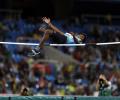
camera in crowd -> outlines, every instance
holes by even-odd
[[[100,77],[99,82],[100,87],[104,87],[104,88],[109,86],[105,81],[105,80],[101,78]]]

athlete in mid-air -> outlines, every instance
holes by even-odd
[[[30,55],[33,55],[34,56],[40,53],[41,49],[44,47],[44,43],[49,39],[54,43],[61,44],[77,44],[81,43],[86,39],[86,35],[83,33],[78,33],[80,34],[76,33],[76,34],[73,32],[65,33],[60,30],[55,26],[52,24],[50,18],[43,17],[42,20],[43,22],[47,24],[48,28],[41,28],[38,30],[44,33],[44,35],[39,45],[40,46],[35,47],[37,48],[32,49]]]

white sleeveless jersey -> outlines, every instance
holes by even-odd
[[[67,43],[70,44],[74,44],[75,42],[73,37],[70,33],[66,33],[64,34],[67,38]]]
[[[75,44],[75,42],[73,37],[70,33],[66,33],[64,34],[67,38],[67,44]],[[81,43],[81,39],[77,37],[76,38],[78,41],[79,42]]]

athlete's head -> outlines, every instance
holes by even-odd
[[[86,34],[84,33],[79,33],[81,34],[77,34],[76,37],[78,40],[79,41],[85,42],[86,38]]]

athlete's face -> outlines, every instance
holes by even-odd
[[[82,34],[80,34],[79,37],[82,41],[83,40],[85,39],[85,36]]]

